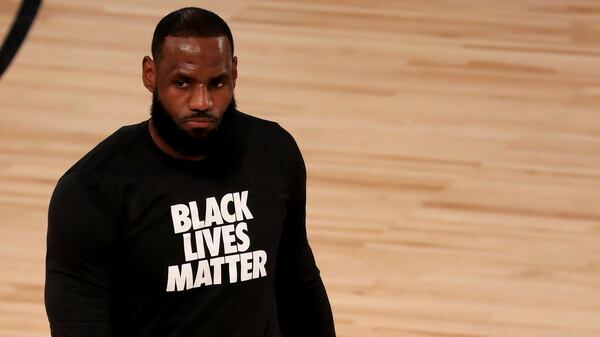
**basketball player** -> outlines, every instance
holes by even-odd
[[[232,35],[226,23],[214,13],[198,8],[184,8],[168,14],[156,26],[152,42],[152,57],[145,56],[142,66],[144,86],[152,93],[151,118],[136,125],[125,126],[100,143],[65,173],[56,186],[49,207],[47,246],[45,300],[52,336],[86,337],[99,336],[224,337],[335,336],[331,308],[307,239],[305,223],[306,175],[303,159],[293,138],[276,123],[250,116],[237,110],[233,94],[237,76],[237,62]]]

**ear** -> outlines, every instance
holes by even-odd
[[[142,63],[142,78],[144,86],[148,89],[151,93],[154,92],[155,87],[156,75],[156,67],[155,62],[148,56],[144,56]]]
[[[232,62],[232,74],[233,84],[233,88],[235,88],[237,76],[238,76],[237,67],[237,58],[238,57],[234,56]]]

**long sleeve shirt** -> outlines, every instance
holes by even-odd
[[[163,153],[153,142],[148,131],[148,121],[124,127],[100,143],[64,174],[56,186],[49,207],[47,242],[45,303],[53,337],[82,337],[159,336],[163,337],[240,336],[248,337],[335,336],[332,314],[327,295],[307,239],[305,220],[306,188],[306,171],[301,154],[293,138],[278,124],[237,112],[233,117],[233,141],[218,154],[198,161],[177,160]]]

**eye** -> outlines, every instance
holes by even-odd
[[[215,79],[210,82],[210,87],[217,89],[223,87],[224,85],[224,81],[220,79]]]
[[[180,80],[176,80],[174,83],[177,88],[185,88],[187,86],[187,82],[185,80],[179,79]]]

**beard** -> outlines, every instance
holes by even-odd
[[[218,126],[206,134],[200,131],[198,133],[180,128],[174,119],[164,107],[160,101],[158,93],[154,91],[152,96],[151,115],[154,127],[160,137],[173,149],[179,153],[188,156],[210,156],[224,152],[231,143],[233,134],[233,126],[232,119],[237,107],[235,99],[233,96]],[[202,113],[197,113],[197,117],[204,117]]]

